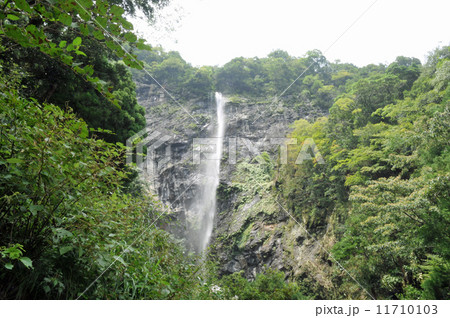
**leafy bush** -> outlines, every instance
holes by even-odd
[[[268,268],[266,268],[264,272],[257,274],[254,281],[249,281],[242,276],[242,272],[231,274],[222,278],[220,284],[224,299],[257,300],[270,300],[309,299],[309,297],[305,296],[301,286],[294,282],[285,282],[285,273]]]
[[[128,175],[121,169],[125,147],[90,138],[87,124],[72,113],[63,111],[58,107],[22,98],[11,80],[0,77],[0,194],[0,243],[1,255],[0,282],[1,298],[32,298],[71,299],[76,297],[118,299],[141,298],[159,299],[192,297],[198,282],[195,273],[197,269],[190,258],[185,256],[182,247],[169,234],[155,226],[155,221],[162,222],[164,212],[156,201],[144,193],[127,196],[121,189],[122,180]]]

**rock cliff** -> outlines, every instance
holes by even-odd
[[[221,170],[217,209],[213,234],[210,244],[210,252],[220,264],[220,270],[223,274],[243,271],[248,279],[252,279],[267,266],[284,271],[287,277],[313,281],[324,289],[332,285],[327,279],[330,268],[326,261],[326,253],[322,247],[330,248],[333,242],[332,225],[315,229],[306,229],[302,221],[292,218],[277,195],[274,171],[281,147],[276,144],[278,138],[285,138],[289,130],[289,125],[300,118],[312,119],[325,115],[318,107],[291,107],[296,97],[290,96],[275,102],[270,100],[245,98],[230,95],[225,109],[227,126]],[[199,184],[197,166],[193,161],[193,138],[208,137],[210,125],[215,119],[215,107],[212,92],[202,100],[179,101],[172,98],[154,85],[138,85],[139,103],[146,108],[149,133],[158,132],[160,136],[167,136],[149,156],[150,166],[147,177],[161,201],[170,207],[173,223],[170,228],[176,236],[185,237],[190,225],[188,221]]]

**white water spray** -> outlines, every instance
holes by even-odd
[[[222,157],[223,147],[223,141],[225,133],[225,117],[224,112],[225,100],[220,92],[215,93],[217,123],[214,128],[212,137],[215,139],[215,152],[213,157],[209,159],[201,159],[199,171],[202,176],[198,194],[196,198],[192,209],[195,214],[195,224],[194,228],[190,230],[189,236],[194,248],[197,252],[203,252],[208,245],[212,233],[216,208],[216,192],[219,184],[220,172],[220,162]]]

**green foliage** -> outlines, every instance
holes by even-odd
[[[278,271],[267,268],[264,273],[257,274],[254,281],[249,281],[242,276],[242,273],[235,273],[223,277],[220,282],[221,287],[224,299],[255,300],[300,300],[311,299],[305,295],[301,286],[294,282],[286,282],[283,272]]]
[[[220,91],[228,95],[237,95],[251,97],[263,97],[268,98],[281,93],[289,86],[288,97],[301,95],[300,107],[306,107],[317,106],[325,110],[331,107],[333,100],[339,91],[339,86],[343,86],[350,77],[343,76],[340,81],[333,81],[330,75],[330,64],[319,51],[311,51],[301,58],[290,57],[285,51],[274,51],[265,58],[236,58],[227,63],[222,67],[205,67],[195,68],[185,62],[177,52],[165,52],[159,48],[155,48],[151,51],[137,51],[138,58],[145,62],[146,68],[151,75],[143,71],[133,70],[133,77],[136,82],[148,85],[153,84],[157,86],[157,82],[170,92],[177,100],[200,99],[207,100],[208,93],[214,90]],[[304,72],[304,79],[295,81],[296,77]]]
[[[329,175],[325,175],[330,166],[330,162],[326,161],[322,164],[312,151],[312,147],[306,147],[305,139],[312,138],[315,144],[315,149],[320,151],[321,156],[328,158],[332,147],[334,146],[326,135],[326,127],[328,122],[326,118],[319,118],[315,123],[311,124],[303,119],[296,121],[293,126],[293,130],[289,137],[297,140],[296,144],[289,147],[287,165],[283,165],[280,174],[276,177],[284,184],[280,188],[289,208],[293,210],[294,215],[302,220],[308,228],[314,228],[317,230],[324,226],[326,221],[325,216],[333,209],[335,200],[342,199],[342,190],[338,181],[343,179],[338,173],[333,172]],[[301,152],[305,152],[312,159],[298,162]]]
[[[238,248],[243,249],[247,243],[248,240],[250,236],[251,231],[253,230],[254,224],[255,223],[250,223],[242,233],[238,244]]]
[[[134,84],[126,66],[141,68],[136,58],[126,54],[124,49],[144,48],[144,42],[136,37],[131,31],[133,26],[123,18],[124,10],[113,3],[102,1],[83,1],[79,2],[55,1],[28,4],[28,2],[7,1],[4,7],[5,13],[12,12],[21,18],[13,21],[0,14],[0,22],[2,26],[0,33],[0,44],[4,46],[0,52],[0,59],[6,70],[18,69],[28,75],[22,77],[21,93],[26,96],[36,98],[40,103],[49,102],[60,106],[72,108],[76,114],[85,119],[91,128],[113,132],[100,134],[102,138],[112,142],[123,142],[145,126],[144,109],[137,104]],[[115,1],[119,4],[127,5],[126,11],[133,12],[135,7],[146,7],[148,14],[152,4],[126,1]],[[165,2],[157,0],[152,3],[161,4]]]
[[[178,52],[165,52],[160,48],[153,48],[152,51],[137,51],[138,58],[144,62],[146,71],[132,70],[134,81],[141,84],[150,85],[162,85],[173,96],[180,101],[196,99],[204,101],[208,101],[210,94],[214,89],[214,73],[213,68],[204,66],[199,68],[193,67],[181,58]]]
[[[194,260],[184,256],[183,248],[166,232],[157,228],[153,224],[156,220],[163,221],[163,211],[157,202],[143,192],[133,196],[123,193],[121,184],[127,174],[122,167],[124,148],[98,139],[88,139],[88,125],[74,115],[50,104],[40,104],[34,99],[28,100],[19,95],[12,79],[8,83],[2,75],[0,85],[0,121],[1,125],[0,170],[0,236],[1,264],[0,274],[1,298],[12,299],[72,299],[77,297],[111,299],[149,298],[160,299],[192,297],[203,288],[199,285],[196,273],[199,269],[193,265]],[[82,293],[97,278],[96,283]]]
[[[142,85],[159,84],[182,100],[195,99],[206,101],[211,91],[217,88],[238,101],[243,97],[264,97],[285,94],[283,102],[296,109],[319,107],[330,112],[329,117],[310,122],[303,120],[295,122],[290,137],[298,142],[289,147],[288,164],[276,167],[265,152],[257,159],[261,164],[239,163],[236,170],[251,179],[236,179],[236,188],[220,188],[221,198],[227,198],[235,191],[245,192],[246,199],[275,190],[286,203],[289,210],[314,234],[332,233],[337,242],[332,251],[335,258],[377,299],[448,299],[450,265],[450,174],[450,110],[450,47],[438,48],[423,67],[415,58],[398,57],[391,65],[369,65],[360,69],[351,64],[329,63],[319,51],[311,51],[299,59],[281,51],[275,51],[265,58],[236,58],[220,68],[190,66],[175,52],[151,51],[132,31],[132,25],[124,18],[125,13],[134,14],[137,7],[150,17],[155,5],[162,5],[166,1],[46,1],[9,0],[3,2],[0,14],[1,67],[0,96],[0,299],[71,299],[79,297],[89,299],[305,299],[303,287],[294,282],[286,282],[284,273],[268,269],[250,282],[239,273],[217,279],[214,263],[201,268],[194,256],[186,254],[180,242],[153,223],[165,223],[162,207],[140,185],[136,185],[132,172],[123,166],[124,147],[110,142],[122,141],[145,127],[144,110],[136,103],[135,88],[126,65],[140,70],[145,65],[150,73],[133,70],[134,80]],[[347,274],[335,267],[332,279],[337,287],[333,295],[343,298],[362,298],[366,296]],[[307,138],[313,140],[324,162],[317,157],[294,164]],[[239,247],[244,247],[254,227],[250,221],[237,239]],[[125,47],[139,50],[132,57],[125,53]],[[331,219],[338,223],[328,227]]]
[[[271,53],[265,58],[235,58],[217,70],[215,79],[217,89],[227,94],[239,94],[245,96],[271,97],[281,94],[285,89],[289,87],[287,94],[289,96],[302,95],[302,106],[315,105],[327,110],[332,104],[332,100],[336,94],[336,88],[331,81],[329,74],[329,64],[325,57],[318,51],[311,51],[301,58],[292,57],[286,52],[278,50]],[[297,79],[298,74],[303,74],[302,79]],[[344,80],[338,84],[346,84]]]
[[[92,75],[91,66],[81,58],[86,57],[84,39],[95,38],[108,48],[128,66],[141,68],[142,64],[125,52],[123,48],[124,44],[141,49],[146,47],[142,39],[138,39],[128,31],[134,28],[123,16],[125,10],[120,7],[105,1],[94,1],[87,0],[70,2],[62,0],[50,1],[42,1],[30,4],[26,1],[5,1],[0,16],[0,39],[7,51],[12,50],[17,45],[40,52],[45,55],[60,62],[82,77],[110,101],[117,105],[117,101],[99,77]]]
[[[450,284],[448,283],[450,280],[450,263],[437,256],[431,256],[425,263],[423,268],[427,273],[422,284],[423,291],[422,296],[423,299],[441,299],[448,300],[450,296]]]
[[[1,246],[0,249],[1,257],[7,260],[2,260],[2,263],[7,262],[4,266],[6,269],[11,270],[14,268],[14,265],[11,263],[16,260],[20,261],[26,268],[33,268],[32,263],[32,261],[27,257],[23,257],[22,255],[24,251],[23,245],[19,244],[16,244],[12,245],[7,248],[5,246]]]
[[[391,63],[388,67],[386,71],[387,72],[398,76],[401,80],[405,80],[406,82],[405,90],[410,90],[413,84],[419,76],[420,72],[421,62],[416,58],[411,58],[401,56],[397,57],[395,62]]]
[[[336,242],[332,252],[334,256],[374,297],[382,299],[448,299],[450,254],[449,227],[450,223],[449,202],[449,113],[448,91],[449,61],[448,47],[433,52],[423,69],[417,59],[400,57],[386,69],[380,67],[370,66],[360,69],[352,69],[345,66],[332,79],[337,82],[343,77],[348,78],[344,91],[336,98],[328,119],[319,119],[313,123],[302,120],[295,122],[290,137],[297,139],[297,145],[291,147],[291,160],[279,169],[276,183],[290,210],[313,232],[320,232],[331,218],[339,221],[334,223]],[[311,161],[296,165],[292,164],[301,143],[306,138],[313,138],[325,161],[324,166]],[[350,277],[337,268],[333,278],[337,287],[336,294],[346,298],[360,298],[366,296]],[[312,85],[310,91],[315,84],[312,76],[304,79],[304,84]]]
[[[207,261],[201,268],[196,257],[186,254],[182,245],[167,232],[155,226],[155,222],[165,223],[164,210],[144,189],[132,195],[124,193],[123,182],[128,176],[122,165],[123,147],[111,144],[101,139],[90,139],[88,125],[72,113],[50,104],[40,104],[34,99],[26,99],[19,94],[14,78],[8,81],[1,75],[0,88],[0,141],[0,208],[0,281],[1,299],[73,299],[79,297],[83,299],[222,299],[226,297],[217,286],[222,284],[216,275],[215,265]],[[241,297],[252,294],[256,297],[288,299],[303,297],[296,284],[284,283],[284,274],[268,272],[267,276],[259,275]],[[229,293],[235,294],[233,287]]]

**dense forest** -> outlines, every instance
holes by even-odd
[[[0,299],[365,299],[369,297],[356,281],[376,299],[448,299],[450,295],[450,86],[450,46],[434,49],[424,66],[417,58],[400,56],[389,65],[369,65],[364,67],[328,61],[320,51],[313,50],[298,58],[278,49],[264,58],[236,58],[221,67],[192,67],[178,53],[150,47],[133,33],[133,25],[125,18],[140,9],[151,19],[154,8],[166,4],[164,0],[138,1],[45,0],[41,1],[1,0],[0,8]],[[125,164],[127,139],[146,126],[145,110],[136,99],[137,85],[155,85],[155,80],[179,101],[207,101],[212,91],[220,91],[231,101],[243,98],[273,99],[277,95],[286,106],[296,110],[316,108],[328,116],[294,121],[288,136],[299,141],[288,153],[291,164],[283,165],[278,158],[270,159],[270,190],[307,229],[325,228],[333,212],[336,239],[328,256],[322,260],[331,264],[333,288],[330,295],[302,281],[290,281],[281,270],[268,268],[250,281],[237,272],[229,275],[219,275],[214,257],[204,258],[187,250],[182,239],[166,230],[166,209],[139,177],[135,168]],[[326,164],[313,160],[292,164],[305,138],[313,138]]]

